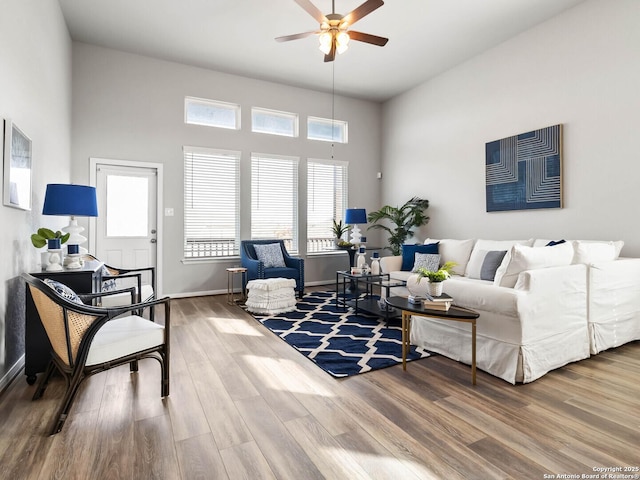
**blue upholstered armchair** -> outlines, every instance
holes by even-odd
[[[304,260],[300,258],[294,257],[289,255],[285,248],[283,240],[272,239],[274,240],[242,240],[240,248],[241,266],[247,268],[247,280],[271,278],[288,278],[296,280],[296,290],[299,298],[303,297],[304,290]],[[256,245],[262,246],[270,245],[271,244],[278,244],[284,261],[284,266],[265,266],[265,262],[260,260],[255,247]]]

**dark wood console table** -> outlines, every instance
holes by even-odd
[[[30,290],[27,286],[26,291],[25,365],[25,373],[28,384],[35,383],[38,373],[44,372],[51,358],[50,353],[51,346],[39,316],[31,295]],[[39,271],[30,274],[35,277],[42,279],[49,278],[67,286],[79,294],[94,293],[100,290],[102,281],[101,268],[104,263],[97,261],[85,261],[82,269],[66,269],[56,272]]]

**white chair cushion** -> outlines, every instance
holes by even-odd
[[[117,318],[106,323],[96,334],[90,348],[86,365],[96,365],[117,359],[127,355],[163,344],[165,341],[164,326],[155,323],[138,316],[132,315],[124,317]]]
[[[120,293],[113,295],[105,296],[100,299],[103,307],[110,307],[127,305],[131,305],[131,296],[129,292],[125,293]],[[153,289],[151,285],[142,285],[141,292],[142,293],[141,297],[143,302],[152,297],[154,293]]]

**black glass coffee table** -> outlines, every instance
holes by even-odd
[[[410,338],[411,320],[411,316],[415,315],[468,323],[472,325],[472,384],[476,385],[476,320],[480,315],[476,312],[472,310],[452,305],[448,310],[442,310],[425,308],[422,303],[411,303],[404,297],[394,296],[385,299],[387,304],[402,311],[402,348],[403,370],[406,370],[406,359],[411,343]]]
[[[360,311],[380,317],[384,317],[387,320],[394,318],[400,318],[396,311],[383,301],[379,303],[378,297],[374,295],[374,288],[379,289],[382,298],[389,296],[390,288],[407,285],[405,281],[390,279],[390,275],[386,273],[376,274],[353,274],[348,271],[336,271],[336,293],[335,302],[336,308],[343,307],[341,308],[353,307],[356,314]],[[347,296],[347,285],[350,289],[351,297]]]

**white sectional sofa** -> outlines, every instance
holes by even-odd
[[[477,324],[477,367],[511,383],[533,381],[549,371],[603,350],[640,338],[640,259],[618,259],[623,242],[602,242],[568,241],[550,247],[548,240],[514,240],[504,241],[482,240],[426,239],[425,244],[438,243],[440,265],[449,260],[456,262],[455,275],[444,283],[444,291],[454,298],[455,304],[475,310],[481,314]],[[412,343],[467,364],[471,364],[470,325],[427,317],[413,316],[411,337]],[[402,256],[382,258],[380,267],[393,278],[407,281],[407,287],[391,289],[390,295],[425,294],[428,280],[419,281],[415,273],[401,270]],[[506,252],[501,262],[495,253]]]

